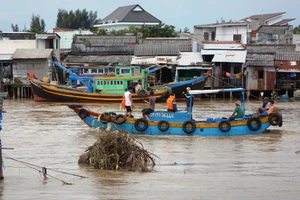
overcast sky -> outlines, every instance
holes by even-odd
[[[279,0],[207,0],[135,0],[113,0],[109,1],[97,0],[0,0],[0,30],[5,31],[12,31],[11,24],[17,24],[22,31],[25,25],[28,30],[29,28],[32,14],[40,16],[45,21],[47,30],[55,27],[58,9],[64,9],[68,11],[80,9],[81,10],[85,8],[88,11],[97,11],[98,17],[102,19],[119,7],[129,5],[138,4],[148,12],[166,24],[175,26],[177,30],[187,27],[192,33],[194,25],[214,23],[222,19],[235,21],[255,14],[262,14],[282,12],[286,12],[282,18],[297,18],[289,24],[296,26],[300,25],[300,0],[289,0],[285,1]]]

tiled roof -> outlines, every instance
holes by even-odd
[[[294,51],[292,52],[280,52],[276,53],[276,60],[287,61],[300,61],[300,52]]]
[[[295,50],[295,46],[293,45],[247,45],[247,52],[248,54],[255,53],[271,53],[282,52],[289,51],[290,52]]]
[[[92,63],[104,65],[108,65],[110,63],[118,63],[118,65],[130,65],[131,59],[132,56],[128,55],[68,55],[64,60],[64,62],[69,63]]]
[[[274,54],[247,54],[246,59],[248,67],[249,66],[274,66],[274,62],[275,56]]]
[[[158,44],[154,45],[144,44],[139,44],[141,45],[136,45],[135,48],[134,55],[137,56],[176,56],[180,54],[179,48],[179,44]]]
[[[118,8],[102,20],[102,22],[107,22],[111,20],[111,21],[116,22],[114,21],[121,22],[146,22],[157,23],[161,22],[161,21],[144,10],[140,5],[136,4],[127,6],[120,7]],[[138,11],[135,11],[135,9],[138,9]]]

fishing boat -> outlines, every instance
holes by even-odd
[[[31,72],[27,72],[27,76],[30,82],[31,87],[35,102],[36,101],[65,101],[70,102],[74,101],[89,102],[105,101],[114,102],[121,102],[123,98],[123,94],[128,87],[132,87],[136,83],[141,82],[143,89],[137,93],[132,94],[133,101],[141,101],[150,95],[150,91],[154,91],[154,96],[159,100],[168,96],[169,92],[169,88],[159,88],[151,90],[148,86],[147,78],[147,74],[137,66],[118,66],[114,68],[114,73],[106,75],[101,76],[91,77],[84,79],[81,77],[74,75],[74,73],[69,70],[65,70],[74,77],[76,77],[78,82],[83,85],[85,90],[83,90],[80,88],[73,88],[69,86],[55,84],[45,82],[39,79]],[[55,62],[55,65],[64,68],[61,66]]]
[[[133,134],[150,135],[163,135],[200,136],[230,136],[254,134],[259,134],[263,132],[272,125],[275,126],[282,126],[282,116],[279,114],[271,114],[270,116],[258,118],[251,115],[246,115],[242,118],[230,121],[221,117],[217,118],[213,118],[209,117],[204,120],[197,120],[192,117],[192,108],[188,111],[178,111],[174,112],[162,111],[155,111],[149,115],[149,121],[143,118],[132,118],[126,117],[122,114],[117,114],[113,112],[106,112],[100,113],[89,110],[80,105],[75,105],[73,104],[68,106],[90,127],[95,128],[99,128],[101,127],[105,129],[116,130],[123,130]],[[209,93],[232,91],[231,89],[221,89],[219,90],[210,90]],[[202,94],[207,93],[207,91],[191,90],[190,94]],[[241,94],[241,105],[245,107],[244,98],[244,91]],[[237,88],[233,91],[242,91],[245,89]]]
[[[158,74],[159,78],[158,79],[158,85],[151,87],[154,88],[167,87],[171,89],[169,90],[177,96],[175,97],[180,97],[187,87],[191,88],[193,90],[203,90],[206,84],[209,74],[205,73],[207,70],[211,70],[211,67],[199,66],[189,66],[181,67],[177,66],[175,69],[174,81],[173,81],[166,83],[161,83],[162,74],[161,73],[162,68],[167,67],[167,68],[170,66],[156,66],[148,71],[147,73],[150,74],[154,74],[154,73]],[[159,73],[156,72],[159,71]]]

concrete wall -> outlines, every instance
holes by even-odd
[[[242,35],[241,40],[242,43],[247,44],[247,26],[233,26],[231,27],[217,27],[216,34],[216,41],[233,41],[233,35],[237,34],[241,34]]]
[[[0,40],[0,54],[12,54],[14,53],[16,49],[36,49],[36,40]]]
[[[274,28],[274,33],[265,33],[261,32],[257,33],[256,38],[255,44],[292,44],[293,42],[293,33],[292,35],[293,30],[292,26],[284,33],[276,33],[276,28]]]
[[[209,41],[213,40],[212,39],[212,32],[216,32],[215,42],[216,41],[234,41],[233,39],[233,35],[237,34],[241,34],[241,42],[245,44],[247,44],[247,32],[248,30],[246,25],[244,26],[232,26],[230,27],[226,26],[222,26],[214,28],[194,28],[194,41],[201,43],[204,41],[204,33],[207,32],[209,33]]]
[[[296,46],[296,51],[300,51],[300,34],[294,34],[293,37],[293,44],[297,45]]]
[[[35,74],[37,78],[42,79],[44,78],[42,77],[48,77],[50,78],[52,62],[51,58],[50,57],[47,59],[25,60],[13,60],[13,76],[15,81],[16,79],[20,80],[23,84],[28,85],[29,85],[29,81],[28,81],[26,72],[31,72]]]

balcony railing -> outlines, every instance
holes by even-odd
[[[241,79],[229,78],[231,79],[227,78],[223,78],[221,84],[221,88],[226,88],[239,87],[243,87],[242,82],[242,80]]]
[[[277,88],[280,89],[285,89],[289,90],[292,89],[296,89],[300,88],[300,80],[278,80],[277,83]]]

